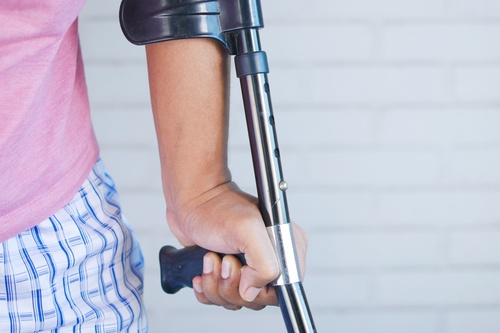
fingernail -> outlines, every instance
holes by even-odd
[[[200,283],[196,282],[193,281],[193,289],[198,293],[202,293],[203,291]]]
[[[206,256],[205,256],[203,260],[203,274],[211,274],[213,271],[214,265],[213,261],[210,257]]]
[[[221,275],[222,279],[226,279],[229,278],[230,274],[231,267],[229,261],[227,260],[223,260],[222,262],[221,271]]]
[[[261,288],[249,287],[246,291],[244,297],[244,299],[248,302],[253,302],[261,290]]]

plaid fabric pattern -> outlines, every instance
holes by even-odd
[[[36,226],[0,244],[0,332],[147,332],[147,322],[142,300],[143,286],[143,258],[138,246],[120,211],[118,196],[111,178],[107,174],[100,159],[76,196],[70,203],[57,213]]]

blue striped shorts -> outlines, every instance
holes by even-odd
[[[113,182],[99,159],[79,191],[72,201],[61,210],[36,226],[0,243],[0,332],[147,332],[147,321],[142,299],[143,287],[143,258],[132,232],[121,214],[118,196]]]

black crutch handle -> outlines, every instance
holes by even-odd
[[[203,258],[209,251],[203,248],[196,246],[187,247],[178,249],[172,246],[163,246],[159,252],[159,256],[161,275],[161,285],[163,290],[169,294],[173,294],[185,287],[193,287],[192,282],[193,278],[202,274],[203,266]],[[246,263],[243,253],[234,255],[239,259],[244,266]],[[224,254],[219,254],[220,258],[224,256]]]

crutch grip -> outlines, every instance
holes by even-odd
[[[210,251],[197,246],[186,247],[181,249],[177,249],[172,246],[163,246],[160,251],[159,256],[161,275],[161,284],[164,291],[169,294],[173,294],[185,287],[193,287],[192,282],[193,278],[202,274],[203,268],[203,256]],[[244,264],[246,263],[243,254],[237,254],[236,257]],[[225,254],[219,254],[222,258]]]

